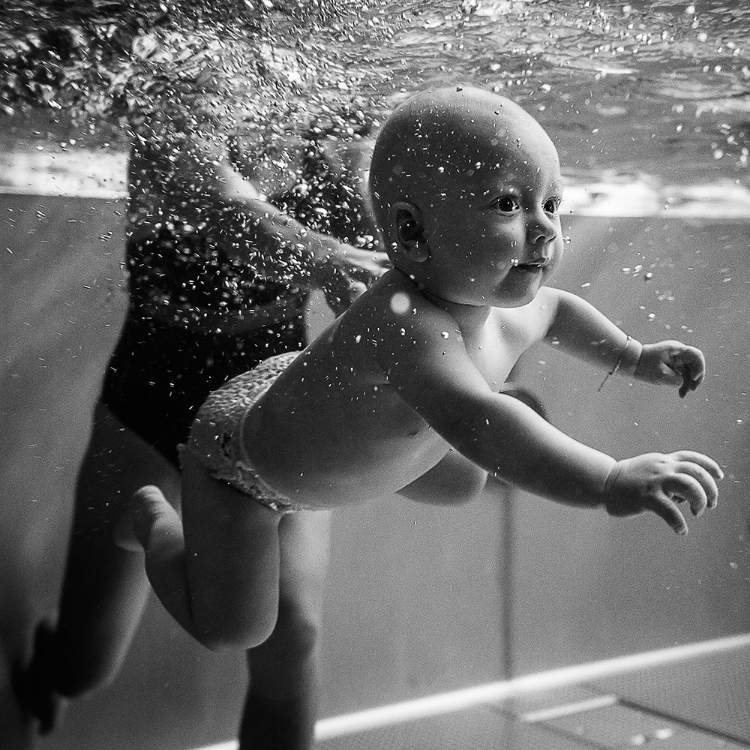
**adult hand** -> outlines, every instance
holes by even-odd
[[[338,269],[349,275],[362,281],[370,282],[383,274],[390,266],[390,262],[385,252],[359,248],[329,238],[322,265],[324,269],[328,266]]]
[[[386,253],[357,248],[326,237],[326,249],[316,266],[314,277],[314,283],[324,291],[328,303],[337,315],[349,307],[354,300],[363,293],[370,283],[381,276],[391,266]]]

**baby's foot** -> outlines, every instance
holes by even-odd
[[[136,536],[134,529],[134,509],[132,506],[133,500],[131,500],[122,516],[116,521],[113,533],[113,539],[115,544],[123,550],[132,551],[144,551]]]
[[[26,715],[37,722],[40,734],[48,734],[54,728],[65,701],[54,689],[54,666],[56,659],[54,644],[55,633],[52,625],[47,621],[43,621],[38,624],[35,634],[33,654],[31,660],[25,669],[18,666],[13,670],[13,685],[18,701]]]

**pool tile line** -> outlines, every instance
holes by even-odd
[[[520,721],[528,723],[535,723],[544,722],[564,716],[569,716],[618,704],[619,700],[616,695],[610,694],[586,700],[567,704],[563,704],[533,711],[522,714],[518,717]]]
[[[654,714],[653,710],[631,701],[626,702],[621,698],[611,701],[611,691],[604,692],[590,683],[594,680],[635,672],[648,668],[672,664],[696,658],[750,647],[750,633],[733,636],[579,665],[477,686],[409,701],[377,707],[354,713],[320,720],[316,728],[316,740],[319,742],[451,713],[457,713],[470,708],[482,706],[491,710],[502,709],[503,704],[508,700],[573,685],[586,686],[600,695],[570,705],[605,699],[610,707],[618,705]],[[743,748],[750,747],[745,740],[717,733],[715,728],[696,727],[695,731],[732,742]],[[203,747],[196,750],[236,750],[237,744],[234,740]],[[526,726],[543,726],[552,729],[550,724],[525,722]],[[585,747],[602,747],[577,737]],[[684,720],[667,715],[671,722],[684,725]]]

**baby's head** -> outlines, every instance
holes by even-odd
[[[553,143],[537,121],[512,101],[479,89],[452,87],[418,93],[397,108],[380,131],[374,150],[370,172],[370,189],[375,213],[394,265],[411,276],[423,290],[448,301],[474,305],[519,306],[531,301],[560,258],[563,246],[557,210],[562,193],[559,159]]]

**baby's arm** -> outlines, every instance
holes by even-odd
[[[578,296],[557,290],[551,290],[550,294],[556,301],[556,311],[545,340],[559,343],[562,348],[581,359],[606,369],[610,376],[619,373],[652,383],[674,386],[680,386],[679,395],[684,398],[688,391],[697,389],[705,375],[705,359],[700,349],[672,340],[643,345],[625,334],[601,312]]]
[[[377,347],[389,380],[404,399],[445,439],[470,460],[510,484],[561,503],[585,507],[603,506],[613,515],[631,515],[648,510],[658,514],[678,533],[685,533],[687,526],[676,503],[686,501],[696,516],[717,502],[716,482],[723,474],[714,460],[700,454],[686,451],[668,455],[649,454],[624,461],[619,461],[564,434],[519,400],[502,393],[494,393],[467,354],[462,338],[450,321],[437,315],[414,315],[388,338],[388,346]]]

